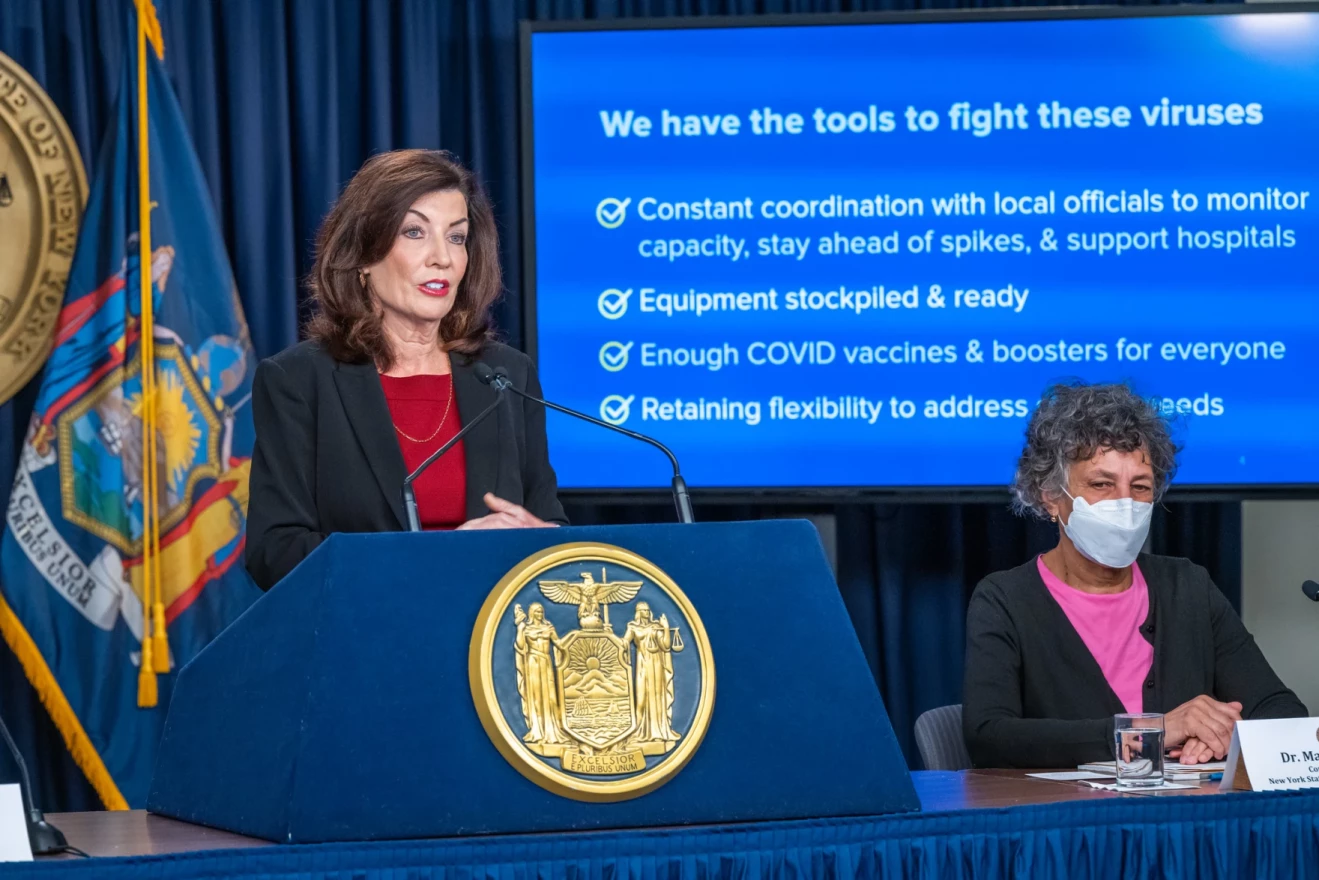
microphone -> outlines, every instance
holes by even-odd
[[[673,474],[671,485],[679,523],[694,523],[694,516],[687,486],[680,472],[679,464],[675,455],[667,446],[652,437],[617,426],[583,413],[551,402],[519,389],[512,383],[504,369],[500,367],[495,370],[497,378],[502,380],[506,388],[519,396],[548,408],[587,422],[614,431],[656,447],[667,456],[672,466]]]
[[[1312,580],[1308,580],[1303,583],[1302,588],[1303,594],[1313,601],[1319,602],[1319,584]]]
[[[0,733],[19,771],[21,792],[23,796],[27,829],[31,849],[34,855],[38,855],[62,852],[69,848],[67,840],[61,831],[47,822],[41,810],[36,807],[30,778],[23,758],[2,718],[0,718]]]
[[[413,483],[419,476],[439,458],[455,445],[471,430],[487,418],[502,402],[507,383],[499,383],[493,370],[486,363],[477,361],[472,365],[473,372],[482,383],[489,385],[495,390],[496,399],[484,409],[470,422],[462,427],[457,433],[423,461],[415,470],[404,479],[402,491],[409,532],[420,532],[421,528]]]

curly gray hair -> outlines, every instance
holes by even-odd
[[[1101,450],[1112,449],[1122,452],[1145,451],[1155,478],[1154,495],[1156,502],[1166,491],[1176,471],[1176,457],[1180,449],[1172,440],[1169,424],[1156,405],[1140,397],[1127,384],[1101,384],[1059,383],[1046,390],[1027,427],[1026,444],[1020,457],[1012,486],[1014,511],[1048,519],[1045,498],[1059,496],[1067,485],[1069,466],[1090,459]]]

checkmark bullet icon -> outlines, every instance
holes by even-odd
[[[626,218],[626,210],[631,201],[631,197],[621,200],[609,196],[598,203],[596,210],[596,218],[600,225],[608,229],[618,228]]]
[[[600,408],[600,418],[612,425],[620,425],[627,421],[630,415],[630,406],[635,399],[635,395],[623,396],[615,394],[607,396],[602,402]]]
[[[599,362],[604,369],[611,372],[617,372],[626,367],[628,363],[630,350],[634,343],[630,342],[625,344],[617,341],[609,341],[602,346],[599,353]]]
[[[625,291],[611,288],[606,290],[600,294],[597,303],[598,310],[603,317],[610,320],[616,320],[622,317],[627,311],[629,299],[634,290],[630,288]]]

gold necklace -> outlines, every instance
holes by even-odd
[[[435,430],[427,438],[421,439],[414,438],[406,433],[393,421],[393,425],[397,433],[404,438],[416,444],[423,444],[429,442],[438,434],[445,423],[455,395],[455,390],[451,384],[450,393],[447,400],[445,409],[439,424]]]

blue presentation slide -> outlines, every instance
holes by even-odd
[[[1184,450],[1175,486],[1319,484],[1319,13],[1250,14],[532,33],[535,350],[546,396],[670,444],[693,487],[1003,487],[1012,477],[1030,413],[1049,383],[1126,381],[1170,416]],[[550,450],[563,488],[663,487],[669,472],[655,449],[551,413]]]

